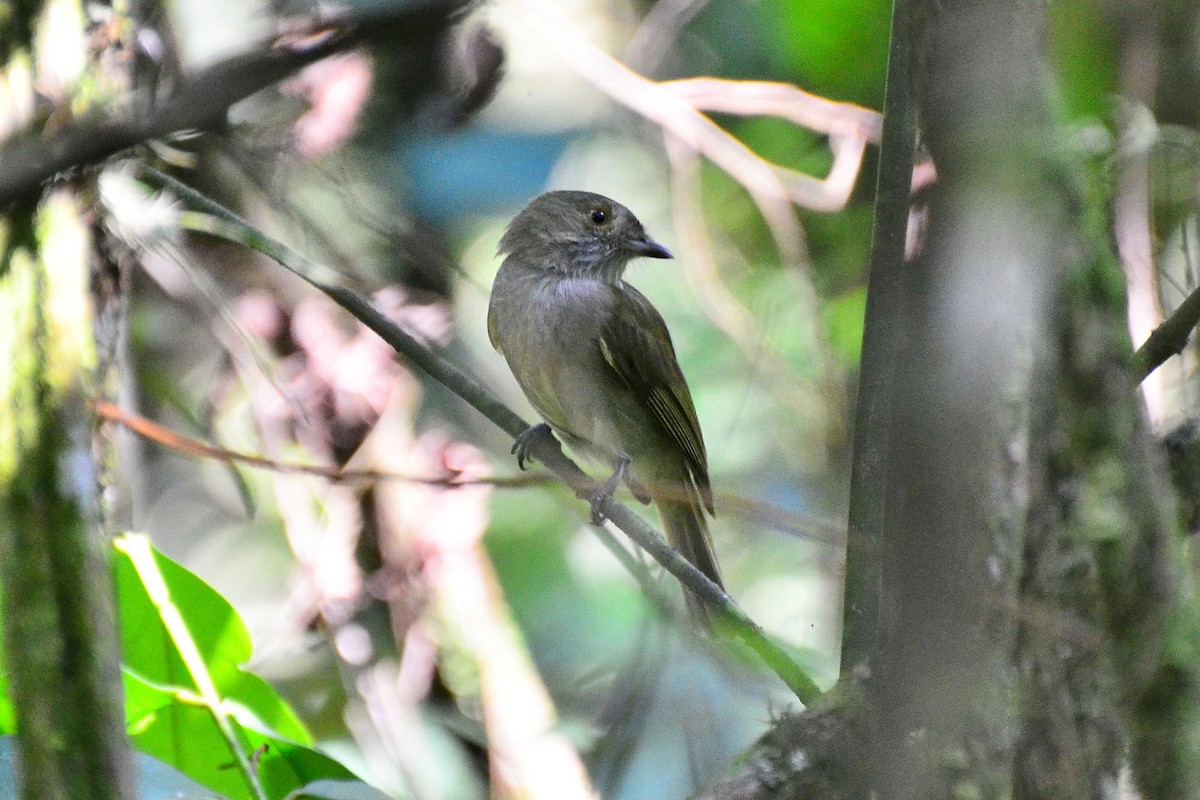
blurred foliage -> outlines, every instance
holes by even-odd
[[[1063,2],[1049,3],[1050,48],[1055,67],[1064,110],[1074,118],[1107,118],[1111,113],[1118,86],[1118,37],[1115,28],[1117,19],[1106,6],[1095,2],[1075,4]]]
[[[890,4],[881,0],[807,0],[803,2],[774,1],[761,3],[761,17],[769,33],[768,39],[775,64],[784,66],[789,73],[786,77],[816,94],[879,108],[882,102],[890,21]]]

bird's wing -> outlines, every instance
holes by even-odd
[[[646,402],[654,419],[678,446],[709,511],[713,510],[712,494],[708,475],[706,453],[699,422],[687,384],[678,364],[669,333],[660,314],[640,292],[627,284],[613,289],[616,295],[614,306],[599,341],[603,358],[629,389]]]

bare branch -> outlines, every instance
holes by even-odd
[[[1166,413],[1165,381],[1161,374],[1150,380],[1145,380],[1168,357],[1182,351],[1192,327],[1200,317],[1187,324],[1188,313],[1200,314],[1200,305],[1193,311],[1182,307],[1171,317],[1175,322],[1164,323],[1153,256],[1150,188],[1149,149],[1156,135],[1156,123],[1149,109],[1130,100],[1120,105],[1118,116],[1120,127],[1117,185],[1113,203],[1113,232],[1121,262],[1125,272],[1128,301],[1128,324],[1133,346],[1138,348],[1139,363],[1145,368],[1141,389],[1152,425],[1157,428],[1163,424]],[[1152,366],[1145,360],[1146,356],[1159,359]]]
[[[834,158],[829,174],[822,179],[776,165],[771,165],[796,205],[818,211],[836,211],[845,207],[858,176],[866,144],[879,144],[882,119],[879,113],[853,104],[832,101],[812,94],[792,85],[774,82],[734,81],[711,78],[694,78],[658,84],[685,100],[696,109],[747,116],[775,116],[827,135]]]
[[[251,54],[236,56],[202,71],[183,84],[168,98],[154,109],[134,108],[114,119],[103,121],[88,117],[66,126],[48,138],[25,138],[8,143],[0,151],[0,205],[37,196],[44,183],[66,170],[98,162],[128,148],[183,129],[209,127],[223,119],[225,112],[231,105],[287,76],[301,67],[348,46],[349,35],[343,32],[331,35],[307,49],[275,47]]]
[[[138,436],[182,454],[198,458],[207,458],[259,468],[282,474],[308,475],[325,478],[335,482],[374,481],[398,481],[444,488],[452,488],[475,485],[485,485],[495,488],[521,488],[549,483],[555,479],[546,475],[523,475],[511,477],[484,477],[466,479],[460,473],[450,472],[440,476],[421,476],[374,469],[349,469],[331,465],[294,463],[211,445],[168,428],[144,417],[126,412],[107,400],[93,404],[93,410],[98,417],[116,422]]]

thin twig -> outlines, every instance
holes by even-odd
[[[482,478],[467,480],[457,474],[435,477],[403,474],[384,470],[349,469],[326,465],[301,464],[223,448],[186,435],[141,416],[127,412],[108,401],[99,401],[92,405],[96,416],[121,425],[137,436],[191,457],[213,459],[286,474],[312,475],[336,482],[375,481],[394,481],[446,488],[483,485],[498,489],[519,489],[560,483],[557,478],[544,474],[533,474]],[[837,547],[845,543],[845,527],[832,521],[783,509],[775,505],[725,492],[716,492],[716,504],[725,512],[790,535]]]
[[[206,213],[184,212],[177,218],[180,227],[246,246],[265,254],[327,295],[378,335],[406,359],[448,388],[514,438],[529,428],[528,424],[493,396],[482,384],[392,322],[364,297],[340,284],[326,282],[321,276],[331,273],[292,249],[257,230],[229,210],[183,184],[148,166],[138,165],[144,179],[179,196],[186,204],[204,209]],[[689,590],[717,612],[733,633],[755,652],[806,705],[816,699],[821,693],[808,675],[776,640],[767,635],[726,593],[665,542],[663,538],[629,508],[612,498],[603,499],[600,512],[648,553]],[[568,458],[553,436],[533,437],[529,449],[534,457],[562,479],[580,499],[592,500],[596,483]]]
[[[447,488],[475,485],[485,485],[497,488],[521,488],[555,482],[551,476],[538,474],[507,477],[491,477],[466,480],[453,473],[439,478],[400,474],[389,471],[341,468],[336,466],[294,463],[218,447],[187,436],[141,416],[127,413],[109,401],[99,401],[92,406],[97,416],[117,423],[146,440],[155,442],[179,453],[198,458],[208,458],[260,468],[283,474],[309,475],[337,482],[364,481],[398,481]]]

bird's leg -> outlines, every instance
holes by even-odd
[[[551,428],[547,423],[543,422],[531,426],[527,428],[517,436],[510,452],[517,456],[519,469],[526,470],[526,462],[533,461],[529,453],[529,448],[533,440],[539,436],[552,434]]]
[[[600,484],[592,496],[590,503],[590,520],[593,525],[601,525],[606,518],[601,509],[603,505],[607,500],[612,498],[615,491],[627,478],[628,468],[631,459],[623,454],[616,458],[616,465],[613,474]]]

